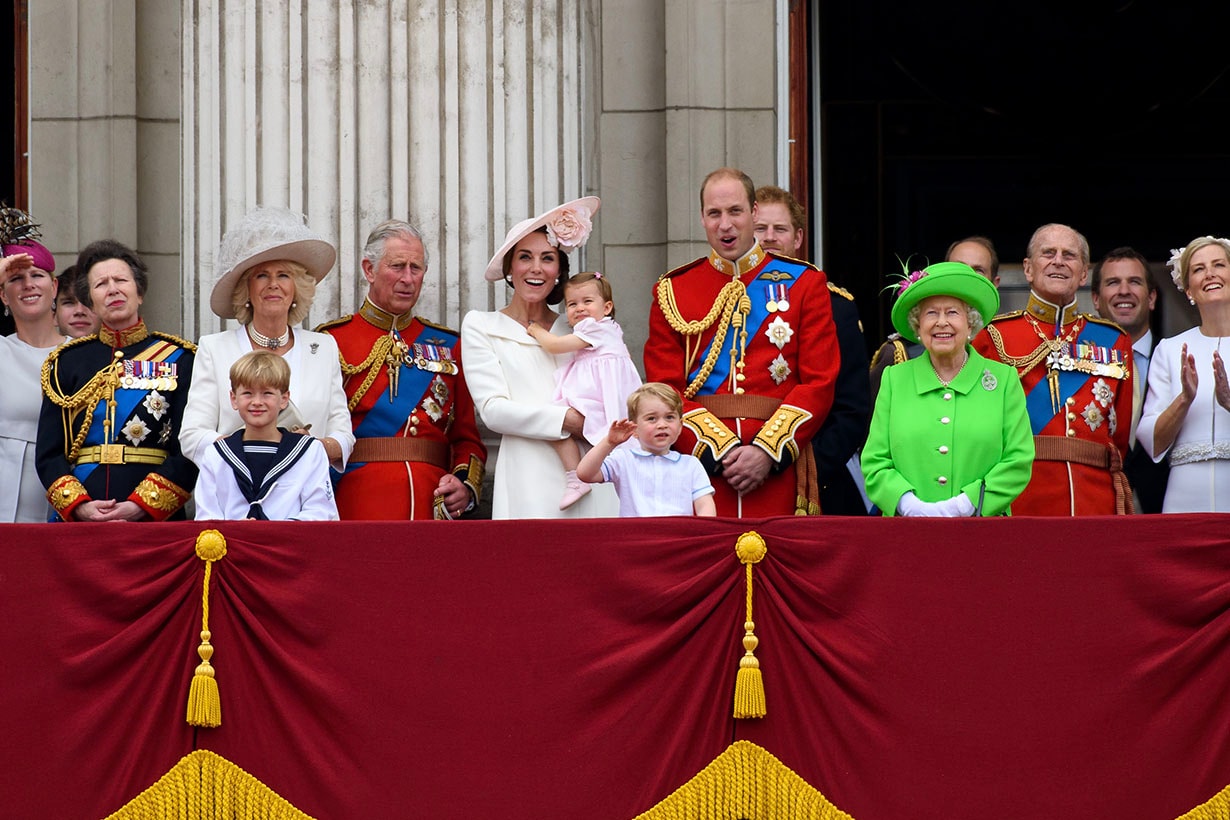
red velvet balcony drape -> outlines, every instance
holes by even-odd
[[[200,627],[202,563],[192,549],[201,524],[0,526],[0,652],[5,664],[0,726],[0,814],[16,817],[101,817],[123,806],[193,749],[210,749],[242,767],[305,812],[321,818],[442,817],[628,818],[655,805],[739,738],[760,744],[855,818],[1173,818],[1215,795],[1230,777],[1230,540],[1220,516],[1159,516],[1128,519],[927,521],[818,519],[344,524],[221,523],[229,554],[214,567],[209,610],[224,723],[196,731],[183,720]],[[769,713],[763,720],[732,720],[730,708],[744,622],[744,571],[733,553],[737,535],[753,527],[765,537],[769,555],[755,568],[755,620]]]

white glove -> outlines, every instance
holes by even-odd
[[[913,491],[907,491],[899,500],[897,507],[898,515],[906,517],[928,517],[938,515],[935,509],[935,504],[919,500]]]
[[[975,508],[973,504],[963,492],[952,498],[935,503],[936,510],[934,514],[941,517],[968,517],[973,515]]]

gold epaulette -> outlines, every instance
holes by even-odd
[[[459,336],[459,332],[456,330],[445,325],[430,321],[420,316],[414,317],[421,323],[426,326],[443,331],[455,336]]]
[[[708,257],[702,257],[668,271],[659,276],[659,281],[672,277],[689,269],[696,265],[700,262],[705,261]]]
[[[831,293],[834,293],[850,301],[855,301],[854,297],[848,290],[836,285],[828,280],[827,285]]]
[[[996,315],[991,321],[996,322],[1011,319],[1018,318],[1026,314],[1024,310],[1017,310]]]
[[[814,265],[806,260],[794,257],[776,251],[766,250],[765,251],[766,255],[786,261],[801,264],[809,268],[819,270]]]
[[[197,349],[196,344],[181,337],[169,333],[158,331],[150,331],[149,335],[173,342],[189,352],[195,353]]]
[[[1085,319],[1087,322],[1091,322],[1111,327],[1117,330],[1124,335],[1128,335],[1122,326],[1112,320],[1109,320],[1093,314],[1083,313],[1079,313],[1078,316]]]
[[[314,328],[314,332],[326,332],[328,329],[342,325],[349,322],[353,318],[354,314],[347,314],[347,315],[328,321],[322,323]]]
[[[94,341],[98,338],[97,333],[94,333],[64,342],[53,350],[44,361],[43,368],[47,369],[50,362],[58,357],[61,351],[90,341]]]

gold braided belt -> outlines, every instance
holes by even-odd
[[[444,442],[404,437],[365,437],[356,439],[349,461],[355,463],[380,462],[415,462],[426,463],[448,471],[451,446]]]
[[[146,464],[159,465],[165,462],[169,454],[166,450],[161,449],[130,446],[119,444],[107,444],[90,446],[81,448],[77,454],[76,463],[98,463],[106,465],[131,464]]]

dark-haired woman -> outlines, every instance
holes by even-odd
[[[479,416],[487,427],[502,436],[494,474],[493,518],[582,518],[618,515],[618,500],[609,485],[602,485],[565,510],[558,509],[565,487],[565,474],[549,442],[583,435],[585,417],[574,408],[554,404],[556,368],[568,362],[572,354],[550,355],[526,330],[532,322],[562,334],[571,331],[565,319],[551,309],[560,302],[571,267],[566,253],[582,245],[590,233],[591,217],[600,207],[598,197],[586,197],[559,206],[514,226],[487,266],[486,280],[506,282],[513,292],[509,304],[501,311],[468,313],[462,322],[461,341],[465,377]]]
[[[62,520],[162,520],[181,517],[197,476],[197,469],[180,451],[178,436],[191,376],[195,346],[173,335],[148,330],[139,313],[149,281],[146,267],[136,252],[115,240],[99,240],[82,249],[76,264],[84,277],[78,280],[78,299],[96,313],[101,321],[98,333],[66,343],[50,355],[43,366],[44,395],[37,437],[37,469],[52,506]]]

